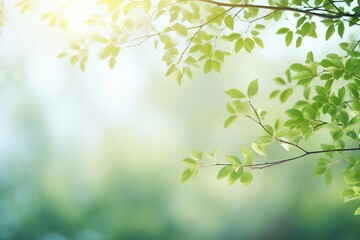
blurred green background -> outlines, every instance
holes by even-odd
[[[0,43],[0,239],[83,240],[118,239],[360,239],[359,218],[352,215],[357,203],[343,203],[340,194],[343,186],[341,174],[335,175],[333,184],[327,189],[321,178],[311,176],[317,158],[308,158],[269,169],[254,172],[254,182],[246,189],[239,183],[229,187],[226,181],[216,181],[217,169],[203,169],[195,180],[181,185],[180,178],[184,167],[180,160],[188,156],[192,149],[210,150],[220,147],[220,155],[239,154],[240,146],[248,146],[259,132],[257,126],[245,119],[241,119],[233,126],[224,130],[222,126],[227,115],[225,107],[227,98],[223,92],[230,88],[245,88],[252,79],[260,78],[260,96],[254,100],[259,108],[268,109],[270,117],[283,116],[283,111],[277,100],[267,101],[273,78],[281,74],[290,62],[301,61],[308,50],[314,49],[318,57],[335,47],[334,43],[308,40],[303,49],[282,48],[283,40],[270,35],[264,37],[265,50],[257,50],[251,55],[243,53],[229,58],[221,74],[196,75],[194,81],[186,80],[180,88],[173,79],[163,77],[166,69],[161,60],[161,51],[153,50],[151,43],[124,51],[115,70],[108,70],[106,63],[96,60],[96,53],[84,73],[64,60],[56,59],[56,55],[65,49],[72,35],[57,29],[51,29],[31,15],[21,15],[11,8],[8,13],[10,20],[1,30]],[[270,146],[269,160],[282,158],[287,154],[280,146]],[[315,149],[319,142],[311,142],[307,147]],[[318,141],[327,141],[328,135],[320,136]]]

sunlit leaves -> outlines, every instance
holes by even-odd
[[[258,154],[262,156],[266,156],[266,150],[265,145],[255,142],[254,141],[251,145],[254,151]]]
[[[227,15],[224,20],[225,25],[230,29],[233,30],[234,28],[234,20],[232,16],[231,15]]]
[[[271,9],[281,7],[279,11],[269,12],[262,9],[235,6],[231,7],[227,4],[249,4],[242,0],[221,1],[215,4],[210,1],[175,1],[171,0],[149,1],[120,1],[98,0],[100,8],[85,21],[92,33],[72,43],[69,50],[58,54],[58,58],[68,58],[72,65],[78,65],[81,71],[85,71],[89,48],[96,47],[95,56],[106,61],[109,68],[113,69],[116,65],[118,56],[123,49],[140,45],[150,40],[156,49],[163,51],[162,60],[167,66],[166,75],[181,84],[183,78],[192,78],[197,67],[204,74],[222,71],[222,66],[230,52],[239,54],[252,53],[256,47],[263,48],[265,40],[262,36],[262,32],[267,26],[266,21],[274,22],[286,18],[274,32],[283,38],[287,47],[294,44],[298,49],[308,37],[317,38],[319,24],[323,25],[326,31],[321,39],[330,40],[337,36],[345,39],[349,39],[345,34],[349,28],[358,27],[358,20],[359,7],[347,0],[344,4],[334,1],[328,4],[321,0],[310,2],[298,0],[294,1],[267,1]],[[289,63],[289,67],[284,76],[274,78],[279,89],[267,89],[271,99],[278,98],[282,104],[274,106],[277,111],[259,110],[267,105],[253,101],[259,90],[259,80],[253,80],[246,89],[231,89],[225,92],[232,99],[225,105],[229,115],[222,126],[228,127],[238,119],[250,121],[261,129],[261,135],[253,137],[252,149],[241,148],[241,159],[232,155],[225,157],[225,163],[217,163],[214,154],[206,153],[207,158],[216,162],[213,166],[222,166],[218,174],[217,179],[228,178],[230,185],[238,180],[246,186],[252,181],[251,169],[256,169],[257,163],[253,165],[254,153],[264,156],[267,154],[265,146],[278,143],[288,151],[290,146],[294,149],[307,153],[301,146],[321,129],[328,131],[329,137],[323,141],[330,141],[331,150],[344,148],[351,144],[357,146],[359,141],[360,92],[359,41],[341,43],[340,47],[344,52],[330,53],[317,62],[310,51],[303,63]],[[60,11],[45,9],[39,17],[51,26],[56,26],[64,30],[72,26],[70,19],[66,19],[66,8]],[[183,182],[195,176],[204,163],[202,152],[196,151],[182,161],[187,167],[182,176]],[[335,154],[330,151],[324,151],[325,160],[320,160],[314,171],[314,175],[323,175],[327,186],[331,182],[333,173],[331,168]],[[360,181],[357,177],[360,170],[350,167],[346,176],[346,199],[358,198],[358,190],[355,185]],[[17,8],[24,13],[36,8],[31,0],[22,0],[15,3]],[[285,16],[281,10],[285,8],[309,9],[306,13],[302,11]],[[320,20],[312,16],[313,11],[317,15],[328,14]],[[280,112],[275,124],[269,117]],[[288,101],[291,95],[297,98],[293,105]],[[340,161],[348,161],[348,156],[342,156]],[[284,116],[288,119],[285,121],[279,120]],[[0,25],[4,24],[1,16]]]
[[[21,13],[25,13],[26,12],[32,8],[34,8],[36,3],[35,1],[29,0],[22,0],[15,4],[16,8],[17,6],[20,10],[21,8]]]
[[[177,23],[173,25],[173,28],[179,35],[186,36],[188,35],[188,31],[186,27],[183,25],[179,23]]]

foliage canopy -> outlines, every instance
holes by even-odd
[[[270,99],[279,99],[280,103],[284,103],[296,92],[303,92],[293,106],[286,110],[287,119],[274,119],[272,125],[266,116],[267,112],[254,105],[253,100],[257,94],[261,81],[253,80],[246,90],[233,88],[225,92],[230,99],[226,107],[230,115],[224,122],[224,128],[228,127],[242,117],[254,122],[263,130],[263,134],[255,139],[251,144],[251,148],[241,147],[241,156],[226,155],[224,162],[218,162],[215,151],[204,154],[200,151],[193,151],[190,157],[182,160],[187,167],[182,176],[183,182],[195,176],[201,167],[216,166],[221,167],[218,172],[217,179],[228,179],[229,184],[239,181],[246,186],[253,182],[253,170],[271,167],[312,155],[318,156],[318,162],[313,175],[323,175],[327,185],[331,184],[334,164],[340,164],[343,170],[345,186],[342,194],[345,201],[360,200],[360,122],[360,40],[358,35],[360,22],[360,1],[344,0],[270,0],[266,1],[246,0],[162,0],[158,1],[98,0],[93,12],[85,22],[89,28],[89,33],[72,42],[68,50],[59,54],[59,58],[68,58],[72,65],[78,64],[81,70],[85,70],[89,55],[97,48],[99,58],[107,61],[110,68],[115,68],[116,60],[122,49],[137,46],[152,39],[155,48],[161,48],[163,52],[162,59],[168,67],[165,75],[174,77],[180,86],[184,78],[192,78],[194,70],[198,68],[205,74],[215,71],[220,73],[227,56],[244,51],[250,53],[256,48],[265,48],[266,42],[261,35],[268,27],[270,23],[276,22],[277,30],[273,33],[284,36],[284,45],[300,48],[304,38],[318,38],[320,42],[340,37],[339,46],[343,54],[329,52],[324,59],[317,60],[310,51],[304,61],[291,64],[283,75],[273,79],[280,86],[269,94]],[[53,11],[41,10],[41,1],[21,0],[15,3],[22,13],[33,11],[51,26],[58,26],[64,30],[69,27],[66,12],[66,6],[62,6]],[[268,162],[266,147],[271,144],[280,144],[286,150],[293,149],[298,155],[287,159],[275,160],[268,156]],[[307,141],[326,131],[331,137],[331,141],[322,143],[313,150],[302,147]],[[4,24],[6,17],[5,5],[0,3],[0,27]],[[254,154],[266,158],[261,162],[254,162]],[[326,28],[324,35],[319,31],[320,27]],[[360,206],[354,213],[360,215]]]

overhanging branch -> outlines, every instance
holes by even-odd
[[[244,168],[257,169],[262,169],[282,164],[299,159],[303,158],[309,155],[313,155],[318,154],[333,152],[343,152],[356,151],[360,151],[360,147],[356,148],[349,148],[339,149],[323,150],[311,151],[307,151],[306,153],[293,157],[276,161],[271,162],[267,162],[249,165],[245,165],[241,166]],[[200,167],[220,166],[231,166],[231,164],[229,163],[215,163],[217,164],[207,165],[202,166]]]
[[[211,4],[223,7],[240,8],[248,8],[265,9],[277,11],[286,11],[302,13],[308,15],[319,16],[317,17],[335,19],[345,17],[359,17],[359,15],[357,14],[353,14],[340,12],[331,14],[321,13],[317,12],[319,9],[314,8],[306,9],[297,8],[281,6],[258,5],[256,4],[239,4],[227,3],[210,0],[192,0],[195,1],[202,2]],[[184,1],[188,1],[190,0],[186,0]]]

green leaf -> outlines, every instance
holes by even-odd
[[[203,152],[200,150],[193,150],[191,153],[191,158],[197,160],[201,160],[203,156]]]
[[[224,123],[224,126],[222,127],[226,128],[234,122],[235,122],[238,117],[238,115],[232,115],[226,119]]]
[[[86,62],[82,61],[80,63],[80,68],[83,73],[85,70],[85,63]]]
[[[255,27],[256,29],[261,30],[265,29],[266,27],[264,25],[260,24],[256,24]]]
[[[236,113],[234,109],[233,108],[230,103],[227,103],[226,108],[229,113],[234,114]]]
[[[112,56],[109,60],[108,66],[109,64],[110,69],[113,69],[116,63],[116,59],[113,57]]]
[[[285,112],[290,118],[296,119],[300,118],[304,118],[304,117],[301,111],[300,111],[296,109],[290,109]]]
[[[244,40],[243,38],[239,38],[235,43],[234,49],[235,47],[235,53],[239,52],[243,47],[244,45]]]
[[[235,100],[233,103],[233,104],[235,107],[237,112],[244,114],[248,113],[250,109],[249,108],[249,103],[247,102],[242,102],[238,100]]]
[[[194,159],[190,158],[186,158],[182,160],[187,166],[192,168],[193,167],[197,167],[198,165],[198,161],[197,161]]]
[[[266,156],[266,150],[265,145],[258,143],[254,142],[251,144],[254,151],[258,154],[262,156]]]
[[[229,155],[227,157],[226,155],[226,160],[235,167],[237,167],[241,166],[241,162],[240,159],[235,156]]]
[[[247,165],[251,165],[252,163],[253,158],[253,154],[251,150],[245,147],[241,147],[241,150],[240,148],[242,156],[246,159],[244,159],[244,164]]]
[[[60,28],[62,28],[64,30],[68,29],[67,28],[67,23],[66,19],[62,18],[61,20],[60,18],[59,24]]]
[[[230,29],[233,30],[234,28],[234,21],[233,16],[229,15],[227,15],[224,20],[225,25]]]
[[[265,136],[261,136],[257,137],[257,141],[262,144],[269,144],[274,141],[274,138],[272,136],[268,135],[263,135]]]
[[[199,51],[202,47],[202,45],[200,44],[196,44],[190,48],[189,53],[193,53]]]
[[[191,169],[189,168],[185,170],[182,175],[181,182],[183,183],[189,180],[194,173],[195,172]]]
[[[78,56],[76,55],[75,55],[70,59],[70,63],[73,65],[80,60]]]
[[[324,174],[326,172],[327,168],[327,166],[322,164],[321,165],[317,165],[313,172],[313,173],[315,176]]]
[[[288,32],[287,33],[285,39],[286,46],[289,46],[291,43],[293,39],[293,33],[294,32],[290,31]]]
[[[338,120],[345,125],[347,124],[349,120],[349,116],[348,116],[347,112],[343,111],[340,111],[339,115],[338,113]]]
[[[338,25],[338,33],[341,38],[343,37],[345,28],[344,24],[341,20]]]
[[[252,181],[253,180],[253,176],[252,176],[251,172],[247,171],[244,171],[241,176],[240,180],[243,184],[245,187],[249,185]]]
[[[354,215],[360,215],[360,207],[359,207],[355,210]]]
[[[264,48],[264,46],[263,42],[260,38],[256,37],[253,38],[256,43],[260,48]]]
[[[213,65],[213,63],[211,59],[209,59],[205,62],[203,70],[204,74],[205,74],[209,73],[212,69]]]
[[[325,38],[326,40],[330,39],[334,32],[335,32],[335,28],[334,25],[330,25],[327,30],[326,33],[326,37]]]
[[[67,56],[67,53],[65,52],[63,52],[59,54],[58,53],[57,58],[63,58]]]
[[[303,37],[299,36],[296,41],[296,48],[300,47],[302,43],[302,38]]]
[[[285,33],[289,32],[289,28],[281,28],[275,33],[278,34],[287,34]]]
[[[274,81],[280,85],[286,85],[286,83],[284,79],[279,77],[275,78]]]
[[[229,185],[231,185],[237,180],[240,178],[241,174],[239,174],[234,170],[230,173],[229,178]]]
[[[232,166],[226,166],[222,168],[221,168],[218,173],[217,176],[217,180],[220,180],[226,177],[231,174],[234,170],[234,167]]]
[[[218,150],[218,148],[215,149],[211,152],[207,152],[206,154],[207,158],[214,160],[216,160],[216,156],[215,155]]]
[[[305,66],[303,64],[297,63],[295,63],[291,65],[290,68],[292,71],[296,72],[309,71],[309,69]]]
[[[278,96],[280,92],[280,90],[275,90],[272,92],[271,93],[269,97],[271,99],[272,99]]]
[[[50,12],[48,12],[44,13],[41,17],[41,20],[44,20],[49,18],[53,16],[54,14]]]
[[[187,36],[188,35],[188,31],[186,27],[179,23],[177,23],[173,25],[173,29],[175,30],[177,34],[184,36]]]
[[[293,89],[291,88],[289,88],[285,90],[281,93],[280,97],[280,101],[282,102],[286,102],[288,98],[292,95],[293,91]]]
[[[254,48],[255,44],[253,40],[250,38],[245,38],[244,44],[245,48],[245,49],[248,53],[252,53],[251,52]]]
[[[258,80],[256,79],[252,81],[249,85],[247,90],[247,94],[249,98],[252,98],[258,91]]]
[[[236,89],[231,89],[224,92],[230,97],[233,98],[242,99],[240,98],[245,98],[244,92],[243,94],[240,90]]]

